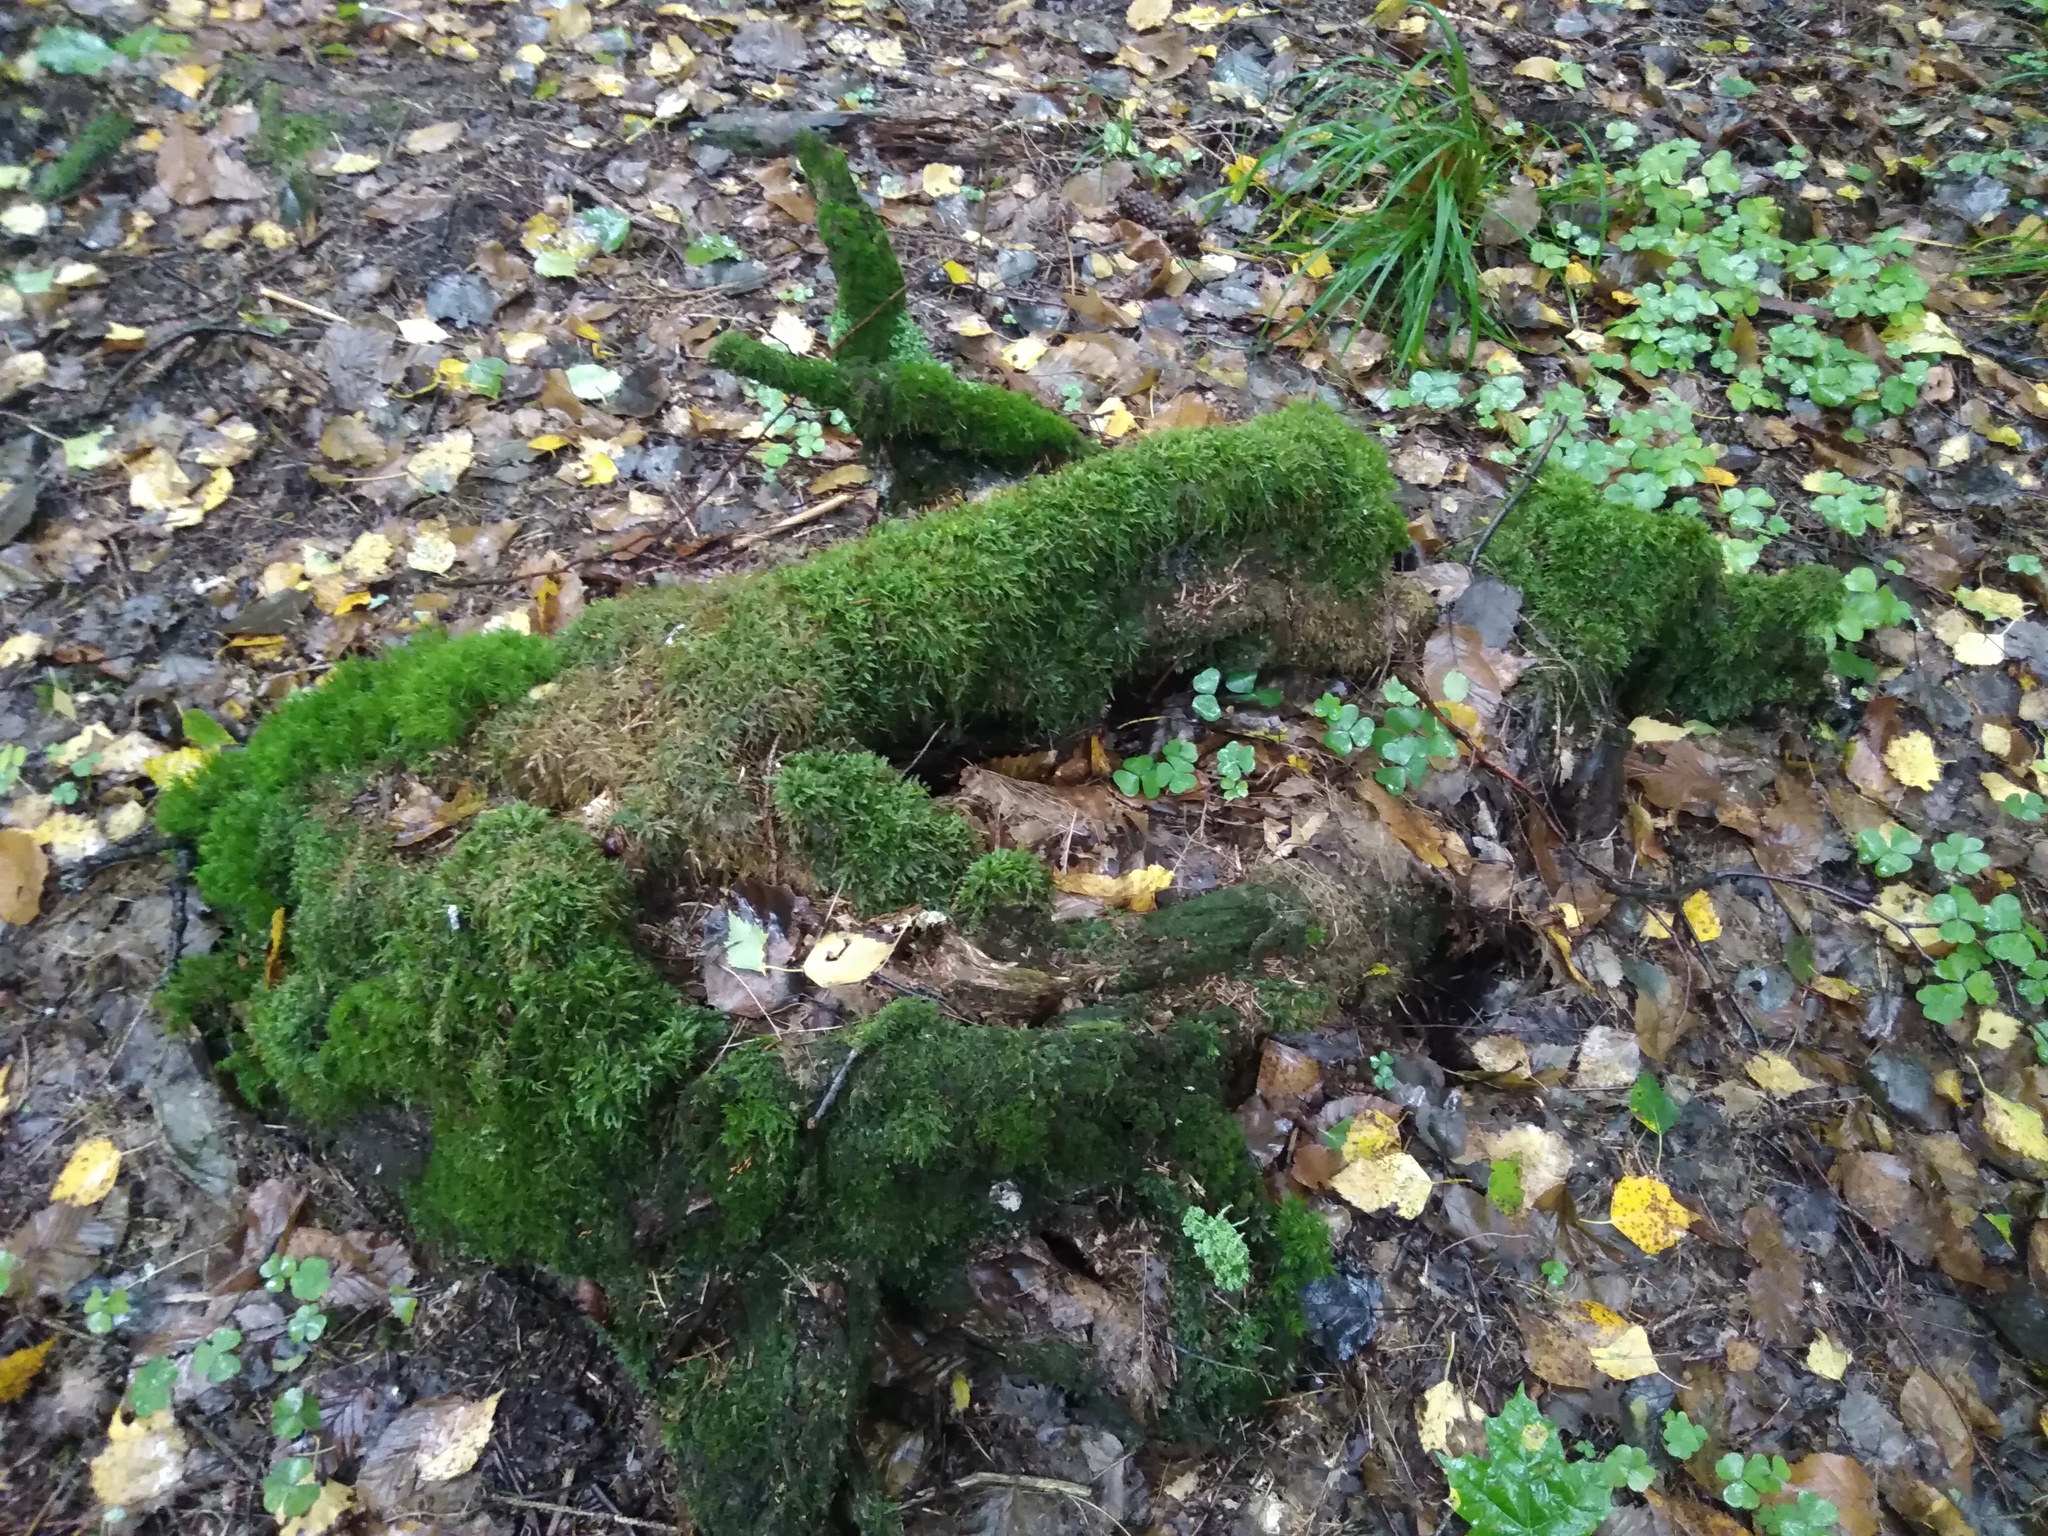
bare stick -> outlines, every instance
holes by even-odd
[[[611,1511],[583,1509],[560,1503],[528,1499],[493,1491],[488,1495],[494,1502],[527,1510],[596,1521],[606,1521],[630,1527],[674,1534],[681,1529],[680,1525],[627,1516]]]
[[[1480,555],[1506,517],[1532,485],[1554,444],[1566,426],[1566,420],[1561,414],[1543,447],[1525,471],[1521,479],[1507,495],[1465,562],[1468,569],[1475,568]]]

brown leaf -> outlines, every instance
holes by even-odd
[[[1650,1488],[1643,1495],[1653,1510],[1684,1536],[1750,1536],[1746,1526],[1723,1512],[1688,1498],[1669,1496]]]
[[[1220,424],[1226,419],[1199,392],[1185,391],[1172,399],[1153,413],[1145,425],[1146,431],[1170,428],[1206,427]]]
[[[1054,842],[1064,845],[1071,836],[1079,848],[1107,841],[1126,820],[1113,793],[1104,785],[1063,786],[1029,782],[970,766],[962,771],[959,794],[967,806],[1000,840],[1022,848],[1038,848]]]
[[[10,1294],[47,1298],[63,1293],[98,1269],[100,1258],[113,1248],[119,1236],[113,1227],[81,1206],[54,1203],[35,1214],[0,1242],[0,1249],[13,1253],[19,1263]]]
[[[1464,703],[1477,714],[1482,727],[1490,724],[1502,704],[1505,693],[1515,685],[1528,658],[1485,645],[1478,629],[1462,625],[1444,625],[1431,634],[1425,645],[1423,674],[1427,692],[1432,699],[1445,700],[1444,681],[1453,670],[1462,674],[1469,684]]]
[[[1641,961],[1630,970],[1630,979],[1636,986],[1633,1016],[1638,1038],[1646,1055],[1660,1063],[1666,1060],[1694,1021],[1689,1006],[1689,987],[1658,965]]]
[[[1912,1185],[1911,1170],[1902,1158],[1892,1153],[1860,1152],[1845,1155],[1836,1162],[1832,1174],[1841,1198],[1858,1215],[1880,1232],[1887,1232],[1918,1211],[1920,1200]]]
[[[1597,1377],[1588,1344],[1558,1319],[1517,1308],[1514,1315],[1522,1337],[1525,1363],[1534,1374],[1551,1385],[1569,1389],[1587,1389],[1595,1384]]]
[[[1693,741],[1685,740],[1654,744],[1629,754],[1624,765],[1628,779],[1640,786],[1645,797],[1660,810],[1717,816],[1737,801],[1736,793],[1724,779],[1732,764]]]
[[[1751,1318],[1764,1338],[1777,1344],[1792,1344],[1805,1338],[1803,1315],[1805,1277],[1799,1256],[1786,1244],[1780,1219],[1767,1205],[1756,1205],[1744,1214],[1742,1228],[1748,1253],[1757,1265],[1746,1281]]]
[[[0,829],[0,922],[21,926],[33,921],[39,915],[41,891],[49,868],[47,855],[29,832],[16,828]]]
[[[296,1223],[307,1199],[306,1192],[290,1180],[274,1178],[264,1181],[249,1192],[243,1207],[238,1249],[223,1259],[218,1274],[209,1273],[209,1286],[217,1295],[249,1290],[262,1283],[259,1267]]]
[[[1257,1084],[1259,1094],[1270,1102],[1304,1099],[1318,1093],[1323,1085],[1321,1065],[1307,1053],[1276,1040],[1269,1040],[1262,1046]]]
[[[338,1235],[319,1228],[299,1227],[292,1232],[281,1251],[293,1258],[324,1257],[330,1264],[330,1287],[322,1301],[329,1307],[382,1308],[388,1301],[392,1290],[409,1285],[415,1273],[409,1253],[401,1242],[364,1230],[353,1230]]]
[[[1925,1369],[1913,1370],[1900,1394],[1900,1416],[1909,1429],[1933,1442],[1946,1462],[1949,1478],[1967,1492],[1969,1485],[1969,1473],[1974,1454],[1974,1445],[1968,1423],[1945,1387]]]
[[[156,174],[158,182],[172,201],[182,206],[195,206],[211,199],[215,194],[213,153],[198,133],[180,123],[174,123],[165,133],[157,151]]]
[[[1810,873],[1818,864],[1826,832],[1821,805],[1810,787],[1803,782],[1781,774],[1777,782],[1778,804],[1765,811],[1752,838],[1758,866],[1767,873],[1785,877],[1797,877]]]
[[[1849,1456],[1833,1453],[1813,1453],[1794,1464],[1784,1490],[1766,1500],[1773,1503],[1795,1502],[1800,1491],[1805,1490],[1836,1506],[1841,1536],[1876,1536],[1882,1525],[1877,1490],[1862,1466]]]

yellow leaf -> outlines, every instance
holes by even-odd
[[[792,353],[799,356],[808,355],[815,343],[815,331],[791,310],[779,310],[768,331],[769,338],[785,347]]]
[[[90,1463],[91,1485],[102,1506],[127,1508],[161,1499],[175,1490],[182,1478],[188,1442],[169,1408],[146,1418],[130,1418],[118,1408],[108,1426],[109,1444]]]
[[[1367,1109],[1354,1116],[1347,1131],[1342,1149],[1342,1156],[1347,1162],[1368,1160],[1401,1149],[1397,1122],[1382,1111]]]
[[[1001,348],[1001,356],[1005,366],[1016,372],[1029,372],[1043,356],[1048,349],[1046,341],[1034,335],[1026,335]]]
[[[2025,1027],[2021,1019],[2001,1011],[1987,1008],[1980,1010],[1973,1043],[2001,1051],[2011,1046]]]
[[[1515,76],[1534,79],[1546,83],[1558,83],[1560,78],[1559,61],[1551,57],[1538,56],[1525,59],[1516,64],[1510,72]]]
[[[1673,937],[1673,931],[1668,910],[1652,908],[1645,913],[1644,930],[1645,937],[1655,940],[1667,940]]]
[[[527,440],[527,446],[537,452],[552,452],[570,445],[571,439],[563,435],[555,433],[547,433],[538,435]]]
[[[1709,891],[1700,890],[1687,897],[1682,904],[1682,910],[1697,942],[1706,943],[1718,939],[1722,931],[1720,920]]]
[[[871,477],[866,466],[856,463],[839,466],[819,476],[810,483],[809,489],[812,495],[820,495],[868,483]]]
[[[1637,744],[1662,744],[1688,739],[1691,733],[1687,726],[1660,721],[1648,716],[1638,716],[1630,722],[1629,728],[1633,741]]]
[[[1094,897],[1113,907],[1125,908],[1140,915],[1156,908],[1156,894],[1172,885],[1172,872],[1163,866],[1153,864],[1112,877],[1090,872],[1072,871],[1053,875],[1056,888],[1071,894]]]
[[[450,1405],[431,1420],[421,1437],[417,1463],[418,1476],[423,1483],[445,1481],[465,1474],[476,1464],[491,1433],[498,1404],[503,1394],[502,1389],[479,1401]]]
[[[948,260],[943,265],[943,271],[950,281],[957,285],[971,286],[975,280],[972,271],[957,260]]]
[[[1619,1180],[1614,1187],[1610,1215],[1611,1223],[1645,1253],[1654,1255],[1665,1251],[1677,1244],[1693,1219],[1690,1213],[1676,1201],[1667,1185],[1653,1177],[1631,1176]]]
[[[1822,1085],[1803,1075],[1788,1057],[1779,1053],[1761,1053],[1749,1059],[1745,1066],[1745,1072],[1757,1086],[1773,1096],[1788,1096]]]
[[[287,916],[285,907],[274,908],[270,922],[269,935],[264,964],[264,985],[275,986],[283,974],[283,948],[286,930]]]
[[[47,1355],[56,1341],[54,1335],[39,1344],[18,1350],[0,1358],[0,1404],[12,1403],[21,1397],[40,1370]]]
[[[209,754],[203,749],[189,746],[154,756],[145,762],[144,771],[160,789],[190,778],[204,767]]]
[[[1141,32],[1155,29],[1164,24],[1170,16],[1172,7],[1171,0],[1131,0],[1126,12],[1126,23],[1134,30]]]
[[[1810,984],[1813,990],[1830,999],[1841,1002],[1851,1002],[1861,995],[1861,990],[1853,984],[1834,976],[1820,975]]]
[[[1913,731],[1894,738],[1885,749],[1883,757],[1886,768],[1899,783],[1909,788],[1926,791],[1933,789],[1942,776],[1943,760],[1937,757],[1931,739],[1925,732]]]
[[[1405,1152],[1397,1152],[1346,1164],[1331,1180],[1331,1188],[1354,1207],[1370,1213],[1390,1209],[1404,1219],[1412,1220],[1425,1210],[1433,1185],[1429,1175],[1411,1155]]]
[[[368,583],[386,580],[390,573],[389,564],[395,551],[392,541],[382,533],[366,532],[357,537],[342,558],[342,569],[359,582]]]
[[[956,1414],[965,1413],[972,1402],[972,1393],[970,1380],[964,1373],[956,1372],[951,1379],[951,1398]]]
[[[618,471],[615,461],[606,453],[586,443],[582,454],[571,468],[578,482],[587,486],[600,486],[612,483],[617,479]]]
[[[1660,1373],[1644,1327],[1638,1324],[1625,1325],[1608,1343],[1589,1345],[1588,1352],[1595,1367],[1611,1379],[1627,1381]]]
[[[158,76],[159,81],[177,94],[196,101],[204,92],[209,72],[205,66],[197,63],[188,63],[172,67]]]
[[[2016,594],[1993,588],[1981,587],[1977,588],[1958,588],[1954,594],[1958,602],[1984,616],[2004,621],[2018,621],[2026,616],[2029,605]]]
[[[1968,349],[1939,316],[1930,311],[1909,308],[1902,317],[1884,331],[1883,338],[1893,356],[1934,353],[1968,357]]]
[[[2042,1115],[2030,1106],[1987,1091],[1984,1098],[1983,1123],[1986,1133],[1995,1144],[2008,1152],[2033,1161],[2048,1163],[2048,1130],[2044,1130]]]
[[[425,494],[448,494],[474,459],[474,436],[468,429],[456,429],[434,439],[408,459],[405,466],[406,477],[415,489]]]
[[[321,1483],[315,1502],[305,1513],[283,1522],[277,1536],[324,1536],[354,1504],[353,1489],[348,1485],[331,1480]]]
[[[113,1140],[96,1136],[84,1142],[73,1152],[50,1191],[50,1202],[85,1207],[95,1205],[113,1190],[120,1169],[121,1153]]]
[[[1449,1379],[1434,1385],[1425,1392],[1416,1412],[1421,1447],[1427,1452],[1442,1455],[1452,1454],[1452,1435],[1465,1425],[1483,1425],[1486,1416],[1483,1409],[1463,1396]]]
[[[0,644],[0,669],[31,660],[42,653],[48,646],[47,637],[32,631],[23,631]]]
[[[443,121],[427,125],[408,134],[402,142],[402,150],[409,155],[423,155],[444,152],[463,139],[465,127],[460,121]]]
[[[887,962],[895,948],[894,942],[859,933],[834,933],[821,938],[812,948],[803,965],[803,973],[815,986],[826,987],[857,984],[865,980]]]
[[[325,159],[316,156],[310,167],[316,175],[332,177],[357,176],[375,170],[382,164],[381,157],[373,153],[349,152],[337,154]]]
[[[1318,251],[1313,258],[1298,270],[1304,277],[1319,281],[1329,278],[1335,270],[1326,252]]]
[[[942,163],[933,163],[923,166],[921,177],[923,190],[926,196],[935,199],[961,192],[963,181],[963,172],[961,166]]]
[[[1714,464],[1701,469],[1701,477],[1706,483],[1719,487],[1734,487],[1738,482],[1738,476]]]
[[[1851,1356],[1825,1332],[1817,1334],[1806,1356],[1806,1367],[1816,1375],[1832,1381],[1841,1381],[1852,1361]]]

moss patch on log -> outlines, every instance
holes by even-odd
[[[1638,511],[1603,499],[1598,489],[1578,476],[1553,471],[1507,518],[1486,551],[1485,563],[1522,593],[1539,628],[1569,661],[1583,660],[1609,677],[1629,709],[1665,709],[1714,722],[1739,717],[1767,704],[1805,700],[1819,692],[1827,663],[1822,635],[1840,611],[1842,578],[1830,567],[1809,564],[1771,576],[1728,572],[1717,540],[1703,520],[1680,513]]]

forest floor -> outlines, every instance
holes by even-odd
[[[1287,116],[1291,80],[1352,54],[1420,51],[1434,14],[1416,5],[886,4],[483,3],[417,11],[359,0],[73,0],[6,11],[0,159],[0,756],[0,1531],[271,1531],[264,1483],[310,1443],[356,1507],[319,1506],[292,1529],[548,1533],[688,1529],[654,1416],[587,1317],[603,1297],[415,1245],[399,1193],[416,1152],[388,1125],[319,1139],[250,1105],[150,1008],[170,964],[216,934],[147,809],[173,753],[216,750],[333,665],[431,624],[560,630],[592,599],[795,559],[884,515],[854,443],[702,361],[728,326],[821,349],[832,289],[786,140],[797,115],[830,129],[883,204],[919,323],[960,373],[1030,391],[1108,442],[1324,397],[1385,438],[1438,617],[1418,674],[1490,747],[1398,796],[1371,782],[1306,711],[1231,706],[1226,727],[1262,744],[1252,794],[1123,794],[1107,770],[1201,726],[1184,679],[1082,738],[957,772],[939,785],[1065,870],[1078,842],[1099,874],[1165,865],[1184,895],[1377,818],[1455,897],[1441,965],[1399,1008],[1274,1029],[1239,1116],[1275,1187],[1311,1193],[1338,1233],[1352,1314],[1321,1317],[1299,1387],[1226,1445],[1154,1444],[1081,1400],[896,1341],[903,1374],[946,1384],[931,1423],[880,1425],[872,1450],[913,1531],[1427,1534],[1450,1520],[1437,1463],[1526,1379],[1566,1430],[1603,1444],[1676,1408],[1836,1503],[1843,1531],[2023,1532],[2048,1522],[2048,1134],[2043,802],[2048,327],[2039,326],[2048,141],[2040,17],[2020,6],[1512,2],[1449,7],[1487,120],[1525,150],[1488,208],[1480,267],[1505,338],[1403,378],[1379,332],[1289,329],[1332,272],[1264,248],[1266,191],[1226,196]],[[1516,596],[1460,562],[1535,451],[1539,406],[1566,385],[1595,397],[1556,451],[1626,441],[1600,476],[1709,519],[1745,562],[1829,561],[1867,577],[1844,612],[1835,698],[1743,725],[1568,717],[1578,658],[1516,627]],[[1664,262],[1533,213],[1593,147],[1641,221],[1653,188],[1770,200],[1792,239],[1833,245],[1815,287],[1771,286],[1729,332],[1671,317]],[[1408,1116],[1431,1191],[1420,1213],[1347,1207],[1320,1132],[1375,1107]],[[1068,1237],[1017,1245],[1004,1282],[1121,1327],[1109,1289],[1059,1288],[1081,1252]],[[32,178],[109,108],[132,119],[123,147],[67,199],[39,201]],[[1728,1530],[1716,1485],[1676,1480],[1616,1525],[1693,1536]],[[172,1427],[120,1438],[138,1364],[177,1353]],[[1837,348],[1753,380],[1765,333],[1806,319]],[[1670,1192],[1672,1230],[1645,1233],[1609,1205],[1625,1178]],[[1823,375],[1861,362],[1903,391],[1854,414]],[[427,842],[473,812],[422,793],[393,835]],[[1902,265],[1925,294],[1822,305]],[[327,1292],[262,1266],[273,1250],[350,1282]],[[1670,176],[1627,172],[1677,140],[1694,146]]]

